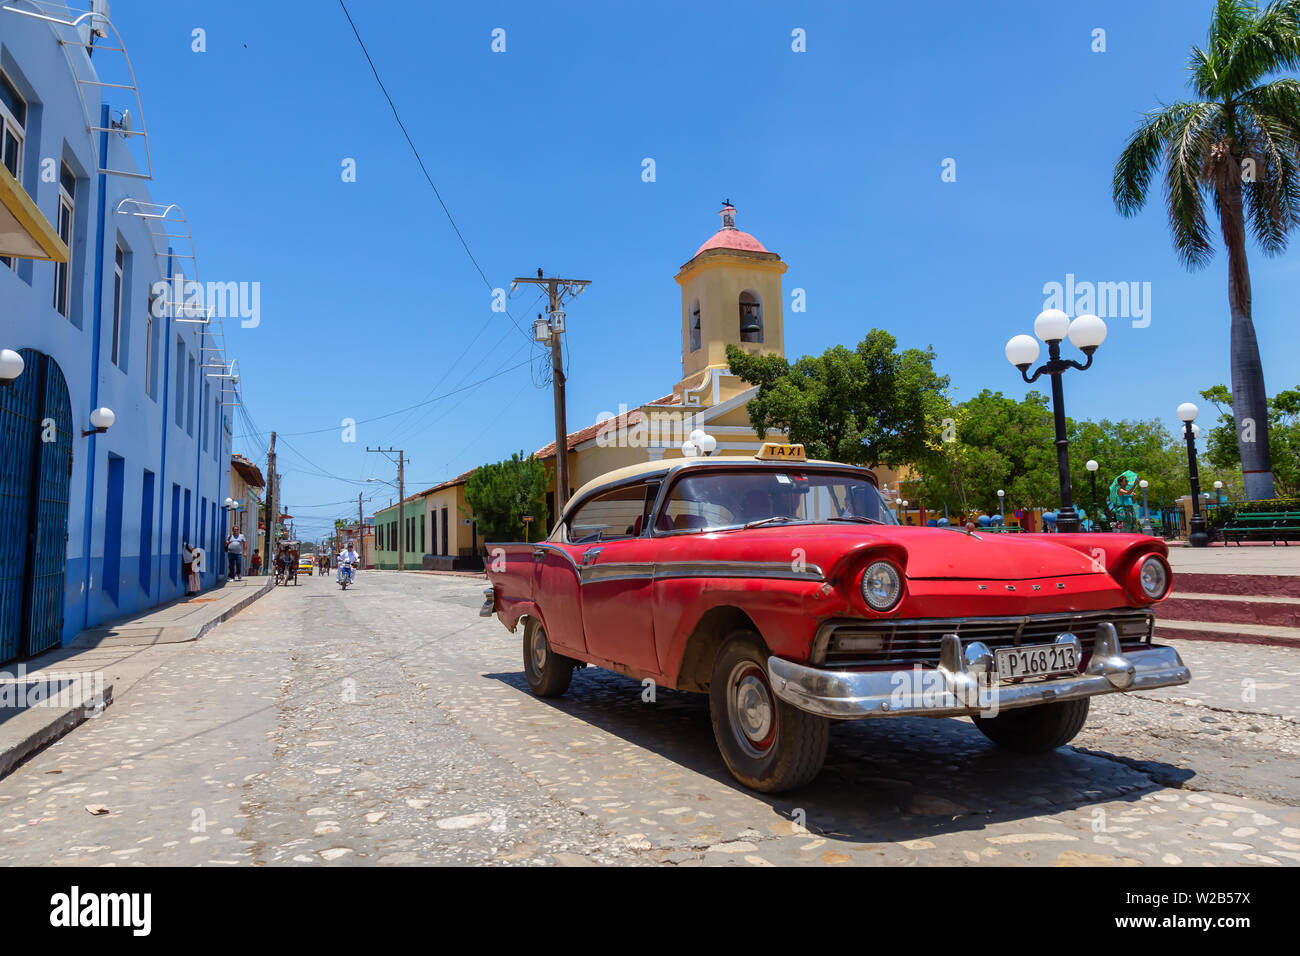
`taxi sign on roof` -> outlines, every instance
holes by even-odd
[[[789,444],[770,442],[765,442],[755,458],[759,460],[800,461],[807,461],[803,444]]]

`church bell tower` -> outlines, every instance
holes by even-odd
[[[707,379],[710,368],[719,373],[727,368],[726,345],[735,344],[751,354],[784,354],[782,276],[788,268],[778,254],[768,251],[754,236],[736,228],[736,208],[727,200],[720,211],[722,226],[674,276],[681,289],[683,378],[677,391],[694,389]]]

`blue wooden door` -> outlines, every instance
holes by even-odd
[[[9,386],[0,388],[0,451],[5,465],[0,474],[0,662],[37,653],[59,645],[62,631],[72,439],[71,407],[66,382],[57,364],[48,356],[26,348],[21,352],[25,365],[23,373]]]

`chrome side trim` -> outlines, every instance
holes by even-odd
[[[728,577],[778,579],[817,582],[823,582],[825,577],[821,568],[814,564],[807,564],[798,570],[789,562],[692,561],[657,563],[655,567],[655,578],[692,577]]]
[[[797,571],[792,563],[779,562],[707,561],[671,562],[611,562],[603,564],[580,565],[565,548],[545,541],[527,545],[535,550],[544,550],[563,557],[582,583],[617,580],[682,578],[689,577],[721,577],[795,580],[819,583],[826,581],[823,572],[817,564],[807,564]]]
[[[690,562],[636,562],[599,564],[581,567],[580,572],[582,583],[643,579],[662,580],[677,578],[732,578],[806,581],[819,583],[825,580],[820,566],[809,564],[797,571],[790,563],[777,562],[694,561]]]
[[[620,580],[635,580],[640,579],[651,580],[655,577],[654,564],[647,562],[641,563],[610,563],[602,565],[585,566],[580,569],[582,584]]]
[[[986,662],[977,641],[965,646],[955,635],[946,635],[940,667],[892,671],[845,671],[814,668],[776,657],[767,659],[771,686],[779,698],[808,712],[836,719],[856,719],[905,715],[942,717],[978,715],[991,706],[973,693]],[[1092,658],[1084,673],[1060,678],[1012,684],[996,683],[985,687],[998,711],[1116,692],[1143,690],[1189,683],[1192,675],[1174,648],[1158,645],[1132,650],[1120,656],[1113,628],[1102,624],[1093,639]],[[917,672],[932,678],[940,686],[917,687]]]

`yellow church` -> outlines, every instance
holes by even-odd
[[[568,436],[571,493],[586,482],[616,468],[640,462],[683,456],[682,445],[695,429],[712,437],[716,455],[754,456],[764,441],[784,441],[785,434],[771,431],[761,440],[751,425],[746,407],[758,390],[728,371],[726,347],[734,344],[752,355],[769,354],[785,355],[782,278],[788,266],[754,236],[737,228],[735,207],[728,203],[720,210],[721,228],[701,245],[674,277],[680,288],[682,376],[671,393]],[[556,454],[554,441],[536,452],[537,458],[550,459]],[[877,469],[883,486],[897,479],[889,469]]]
[[[733,344],[752,354],[785,354],[782,278],[788,266],[754,236],[736,228],[736,208],[728,203],[720,210],[721,228],[701,245],[674,277],[680,288],[682,377],[668,394],[568,434],[570,494],[590,480],[620,467],[647,461],[683,457],[682,445],[697,428],[711,437],[715,455],[754,456],[764,441],[782,441],[788,436],[772,431],[761,441],[749,421],[746,405],[758,391],[728,371],[726,345]],[[473,470],[408,498],[400,511],[397,506],[376,513],[379,567],[396,567],[397,549],[404,547],[406,566],[444,568],[470,566],[483,542],[475,533],[463,489]],[[884,491],[896,484],[899,477],[887,468],[876,469]],[[557,448],[553,441],[534,452],[538,460],[553,461]],[[548,512],[555,513],[555,470],[552,466],[547,496]],[[547,535],[540,517],[529,533],[533,539]],[[425,528],[432,546],[426,546]]]

